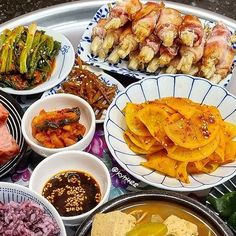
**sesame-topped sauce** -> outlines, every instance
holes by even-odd
[[[101,198],[101,193],[99,185],[93,177],[87,173],[71,170],[61,172],[53,176],[45,185],[43,189],[42,194],[57,210],[61,216],[73,216],[81,214],[86,212],[90,210],[96,206],[100,202]]]

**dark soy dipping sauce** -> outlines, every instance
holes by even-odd
[[[73,216],[81,214],[86,212],[90,210],[96,206],[100,202],[101,198],[101,192],[98,184],[94,178],[90,175],[86,173],[72,170],[61,172],[52,177],[45,185],[43,189],[42,194],[57,210],[61,216]]]

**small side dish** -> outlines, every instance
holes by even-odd
[[[197,236],[199,235],[216,236],[214,230],[192,212],[185,208],[171,203],[162,201],[158,202],[143,202],[137,205],[129,207],[120,211],[118,210],[107,213],[100,213],[96,214],[93,220],[91,236],[114,235],[115,236],[153,236],[151,235],[160,236]]]
[[[95,210],[107,201],[110,193],[111,181],[109,172],[104,163],[95,156],[89,153],[81,151],[69,150],[67,151],[62,151],[50,156],[39,163],[32,173],[29,184],[29,188],[41,195],[55,206],[56,209],[59,213],[65,225],[75,226],[79,224]]]
[[[208,197],[208,200],[213,208],[219,213],[220,217],[227,221],[227,224],[232,227],[235,231],[236,232],[236,191],[234,191],[232,192],[227,193],[223,196],[218,198],[215,198],[211,196]]]
[[[196,103],[186,98],[181,98],[167,97],[164,98],[139,104],[128,103],[124,109],[125,117],[127,128],[124,133],[124,137],[125,141],[131,150],[138,154],[145,154],[146,162],[141,162],[141,165],[156,170],[169,176],[176,178],[184,183],[190,183],[188,174],[210,173],[214,171],[221,165],[235,161],[236,155],[236,141],[232,141],[236,134],[236,126],[223,120],[219,111],[216,107],[202,104]]]
[[[60,236],[60,228],[52,217],[45,213],[43,207],[32,201],[28,200],[19,203],[14,201],[9,201],[11,202],[5,204],[0,202],[0,234],[4,236],[11,235],[25,235]]]
[[[0,166],[3,165],[13,158],[20,152],[20,148],[18,144],[17,144],[15,140],[9,132],[8,128],[7,127],[7,120],[9,117],[9,113],[4,106],[0,103],[0,132],[1,136],[0,141]]]
[[[48,35],[42,30],[37,30],[37,24],[33,23],[27,27],[19,26],[11,30],[10,29],[6,29],[1,33],[0,38],[0,81],[1,87],[8,87],[12,88],[16,90],[28,90],[33,88],[48,80],[48,79],[52,73],[55,66],[55,59],[58,54],[61,47],[61,42],[55,41],[52,37]]]
[[[108,107],[117,93],[117,85],[108,85],[103,81],[95,74],[89,70],[85,68],[85,67],[79,57],[77,57],[77,63],[78,65],[74,67],[69,75],[67,80],[61,84],[61,89],[57,93],[66,93],[73,94],[82,98],[86,100],[92,107],[95,113],[96,121],[102,118],[103,113]]]
[[[67,170],[57,174],[50,178],[43,188],[42,194],[57,210],[61,216],[74,216],[82,214],[89,211],[98,205],[101,199],[101,193],[100,188],[98,184],[94,178],[89,174],[84,172],[72,170]]]
[[[69,146],[74,144],[83,138],[86,130],[85,126],[79,122],[80,118],[80,110],[78,106],[73,108],[65,108],[61,110],[51,111],[46,112],[45,110],[41,110],[38,116],[35,116],[32,121],[32,133],[33,137],[45,147],[50,148],[61,148]]]

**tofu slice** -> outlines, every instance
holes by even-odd
[[[112,211],[114,212],[97,214],[95,215],[92,226],[91,236],[125,236],[127,232],[128,232],[134,228],[136,224],[136,220],[134,216],[124,213],[120,211]]]
[[[194,224],[190,222],[180,218],[174,215],[170,215],[164,222],[168,229],[168,232],[166,236],[198,236],[198,230],[197,225]]]

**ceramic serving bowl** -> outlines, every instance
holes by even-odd
[[[177,207],[186,209],[188,211],[192,212],[193,215],[199,218],[215,232],[217,236],[232,236],[234,235],[231,230],[227,227],[223,221],[210,210],[206,207],[200,203],[193,199],[181,194],[164,191],[153,190],[151,191],[138,191],[140,192],[126,194],[116,198],[108,202],[99,208],[88,217],[80,226],[77,230],[75,236],[86,236],[90,235],[90,233],[94,216],[98,213],[105,213],[117,210],[120,210],[139,205],[145,203],[152,202],[150,203],[160,202],[164,202],[177,205]]]
[[[87,217],[96,209],[103,204],[108,200],[111,184],[110,176],[108,170],[103,162],[93,155],[86,152],[78,151],[66,151],[64,152],[57,153],[43,160],[34,170],[30,179],[29,186],[30,189],[35,191],[39,194],[43,194],[42,193],[43,188],[48,180],[53,176],[60,172],[71,170],[84,172],[90,174],[97,182],[100,188],[102,196],[101,200],[98,205],[89,211],[79,215],[75,216],[65,217],[61,217],[65,225],[78,225],[83,220]]]
[[[6,204],[4,203],[9,203],[10,201],[14,201],[19,203],[24,201],[28,201],[28,200],[38,204],[38,205],[42,206],[46,214],[47,214],[52,218],[53,218],[58,225],[60,229],[60,233],[59,236],[66,236],[65,226],[64,225],[62,220],[60,216],[54,207],[44,198],[40,195],[33,191],[28,188],[21,186],[17,184],[2,182],[0,182],[0,202]]]
[[[37,29],[45,31],[45,35],[46,34],[53,37],[53,39],[61,43],[61,47],[59,51],[59,53],[55,59],[55,66],[48,80],[41,84],[31,89],[25,90],[17,90],[12,88],[6,87],[1,87],[0,89],[7,93],[11,94],[20,95],[28,95],[40,93],[45,91],[55,86],[64,80],[70,72],[74,64],[75,56],[74,48],[73,47],[71,43],[64,35],[59,32],[43,27],[38,26]]]
[[[40,99],[31,105],[24,114],[22,121],[22,130],[24,137],[26,141],[35,152],[42,156],[46,157],[50,155],[61,151],[70,150],[84,150],[90,143],[93,137],[95,130],[95,116],[93,111],[90,105],[86,101],[81,98],[74,95],[66,94],[57,94]],[[33,118],[38,115],[40,111],[44,109],[46,111],[60,110],[64,108],[72,108],[75,107],[79,107],[81,113],[79,122],[86,127],[86,131],[82,139],[76,143],[70,146],[62,148],[47,148],[42,146],[32,135],[32,128],[31,126]]]
[[[127,129],[123,110],[127,102],[140,103],[166,97],[181,97],[188,98],[195,102],[205,104],[216,106],[219,110],[223,119],[223,120],[236,124],[236,98],[225,89],[223,87],[213,84],[207,80],[186,75],[166,75],[161,75],[156,78],[148,78],[132,84],[117,96],[111,104],[108,109],[104,125],[105,136],[106,142],[111,153],[115,159],[125,170],[138,179],[146,183],[156,187],[168,190],[189,192],[190,191],[198,191],[207,189],[220,184],[233,177],[236,173],[236,162],[229,163],[221,166],[212,173],[206,174],[191,174],[189,177],[191,181],[187,184],[183,183],[176,179],[167,176],[142,166],[139,163],[145,160],[145,158],[132,152],[124,140],[123,133]]]

